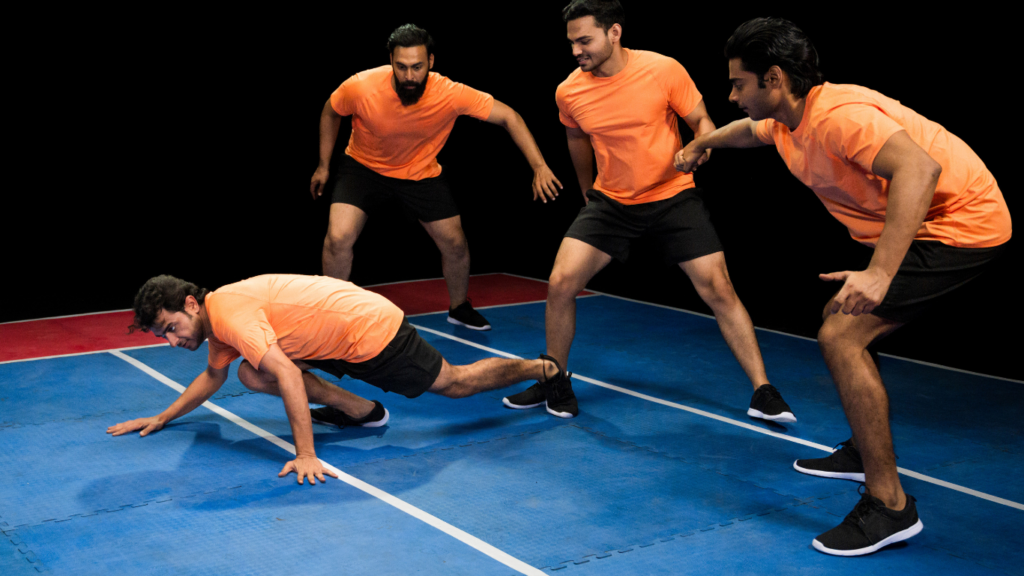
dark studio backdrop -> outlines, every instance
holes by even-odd
[[[546,280],[562,235],[582,205],[554,100],[554,89],[575,67],[557,3],[359,3],[347,2],[284,13],[66,13],[47,30],[61,41],[51,57],[27,53],[16,60],[19,142],[6,167],[17,176],[3,203],[3,298],[0,321],[129,308],[137,287],[154,274],[169,273],[211,288],[266,272],[317,274],[330,203],[312,200],[307,189],[317,161],[318,120],[323,103],[337,85],[353,73],[387,63],[386,37],[397,26],[411,21],[429,30],[437,40],[435,71],[492,94],[522,114],[565,190],[554,204],[531,203],[531,170],[503,129],[468,118],[460,118],[440,158],[460,206],[476,273],[509,272]],[[673,56],[689,69],[717,126],[742,116],[729,102],[724,42],[738,24],[757,15],[780,15],[797,22],[817,44],[827,81],[870,86],[939,122],[972,146],[995,174],[1017,223],[1024,222],[1014,104],[1016,67],[1009,64],[1014,24],[994,13],[962,12],[950,17],[917,14],[837,13],[795,6],[783,10],[718,5],[627,2],[624,45]],[[717,152],[696,176],[724,244],[732,280],[757,326],[814,338],[824,303],[838,287],[817,280],[818,273],[857,268],[867,254],[787,170],[773,147]],[[1023,377],[1012,355],[1021,353],[1020,246],[1014,246],[1000,262],[927,318],[900,330],[881,345],[883,352],[1006,377]],[[374,214],[355,248],[354,283],[369,284],[440,276],[440,256],[421,227],[397,214]],[[590,283],[592,289],[709,313],[680,269],[662,265],[655,245],[641,241],[628,264],[613,263]],[[336,154],[342,153],[348,136],[348,122],[343,125]]]

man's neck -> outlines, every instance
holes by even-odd
[[[601,77],[611,77],[622,71],[628,63],[629,56],[625,49],[620,44],[616,44],[610,57],[592,72],[594,76]]]
[[[806,98],[799,98],[787,91],[776,111],[772,114],[772,118],[788,127],[791,132],[796,130],[800,124],[802,120],[806,105]]]
[[[213,333],[212,328],[205,304],[201,304],[198,314],[201,322],[208,339]]]

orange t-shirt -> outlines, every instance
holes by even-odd
[[[556,99],[560,121],[567,127],[581,129],[589,135],[597,161],[598,173],[595,188],[620,203],[630,205],[667,199],[694,185],[692,175],[676,171],[673,165],[673,156],[682,146],[677,116],[686,116],[701,102],[702,97],[686,70],[676,60],[653,52],[625,49],[628,59],[624,69],[610,78],[599,77],[577,68],[556,89]]]
[[[207,295],[204,304],[213,330],[209,340],[209,365],[215,368],[224,368],[241,355],[256,368],[272,344],[277,343],[288,358],[300,360],[334,359],[357,363],[376,357],[396,335],[404,317],[403,312],[387,299],[348,282],[327,277],[271,274],[259,276],[224,286]]]
[[[330,101],[333,109],[341,116],[353,115],[350,140],[345,153],[364,165],[382,175],[399,179],[418,180],[440,176],[442,170],[435,158],[446,142],[458,116],[467,115],[485,121],[490,115],[495,100],[492,96],[451,80],[437,73],[430,72],[424,93],[418,102],[410,106],[403,106],[392,84],[393,71],[390,64],[356,74],[345,81],[331,94]]]
[[[871,169],[876,155],[891,136],[903,130],[943,168],[925,219],[915,238],[919,240],[936,240],[951,246],[975,248],[998,246],[1011,238],[1011,219],[1003,196],[993,176],[975,152],[964,142],[941,126],[882,94],[859,86],[826,84],[812,88],[807,96],[804,113],[799,126],[792,132],[782,123],[769,119],[757,122],[757,137],[766,144],[774,144],[792,173],[815,193],[832,215],[846,225],[854,240],[873,247],[880,237],[885,221],[889,181],[874,174]]]

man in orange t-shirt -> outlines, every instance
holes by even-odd
[[[698,138],[676,156],[677,167],[684,172],[695,169],[708,148],[745,148],[774,144],[793,174],[815,193],[833,216],[842,222],[856,241],[875,249],[865,270],[821,274],[821,280],[844,282],[837,294],[826,304],[818,342],[836,385],[854,437],[828,458],[797,460],[793,467],[806,474],[864,481],[868,489],[845,523],[815,538],[813,546],[824,553],[846,556],[868,554],[884,546],[916,535],[922,528],[913,497],[905,494],[899,481],[888,419],[888,399],[877,366],[877,355],[867,348],[907,322],[924,315],[941,297],[978,276],[1004,249],[1012,234],[1010,215],[995,179],[971,147],[939,125],[891,99],[860,86],[823,83],[814,46],[796,25],[783,19],[759,18],[739,26],[725,47],[733,89],[729,98],[750,116]]]
[[[557,362],[545,355],[536,361],[488,358],[466,366],[451,366],[438,351],[420,337],[399,308],[385,298],[339,279],[294,275],[262,275],[210,291],[168,275],[152,278],[137,292],[132,330],[151,331],[174,346],[196,351],[204,341],[209,341],[208,366],[169,407],[157,416],[128,421],[107,428],[114,436],[141,429],[141,437],[161,429],[165,424],[192,411],[212,396],[225,383],[230,363],[242,355],[237,377],[249,389],[282,397],[294,438],[296,458],[285,465],[279,476],[295,471],[301,485],[307,477],[312,485],[335,473],[324,469],[315,454],[311,421],[347,426],[379,427],[389,422],[389,412],[377,401],[368,401],[326,381],[308,371],[315,367],[339,377],[346,375],[413,399],[426,391],[457,399],[536,377],[548,383],[563,372]],[[323,408],[309,410],[308,403],[325,404]]]
[[[371,213],[391,200],[397,200],[405,213],[419,220],[441,252],[443,273],[450,296],[449,322],[476,330],[490,330],[487,320],[473,309],[467,298],[470,256],[458,209],[436,158],[448,138],[456,120],[461,114],[505,127],[534,170],[533,195],[545,202],[555,199],[561,186],[547,165],[523,119],[515,111],[488,95],[433,72],[433,40],[426,31],[409,23],[394,30],[388,41],[391,64],[361,72],[344,81],[324,105],[320,126],[320,162],[310,182],[314,200],[330,187],[332,192],[329,227],[323,250],[323,274],[347,280],[351,271],[354,245]],[[331,175],[331,160],[342,116],[353,116],[350,141]]]
[[[546,309],[547,352],[565,366],[575,332],[575,297],[590,279],[614,259],[626,260],[632,240],[646,234],[660,240],[666,263],[680,266],[713,312],[726,341],[755,388],[747,415],[782,422],[795,422],[794,415],[775,387],[769,384],[752,323],[730,281],[721,244],[690,175],[675,171],[671,157],[682,148],[678,117],[698,136],[715,129],[693,80],[676,60],[651,52],[625,49],[620,42],[624,12],[618,0],[575,0],[562,11],[579,66],[555,91],[560,120],[566,128],[570,151],[586,205],[564,236],[551,274]],[[503,400],[506,406],[525,409],[544,404],[550,413],[566,418],[575,416],[579,410],[569,380],[551,386],[554,396],[544,395],[544,388],[538,385]],[[599,166],[596,182],[593,176],[593,156]]]

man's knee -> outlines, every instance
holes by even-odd
[[[462,234],[460,229],[458,234],[447,234],[435,236],[435,242],[438,248],[445,256],[455,259],[460,259],[468,257],[469,253],[468,242],[464,234]]]
[[[244,360],[239,366],[237,374],[240,381],[247,389],[258,391],[263,387],[258,372],[248,361]]]
[[[549,298],[553,297],[557,299],[575,298],[576,294],[583,288],[579,275],[574,271],[558,267],[553,269],[549,279]]]
[[[725,269],[724,267],[715,269],[708,274],[694,282],[695,287],[702,298],[713,309],[725,306],[726,307],[732,305],[738,301],[738,297]]]
[[[329,230],[325,238],[324,243],[325,250],[337,255],[351,252],[355,242],[358,238],[358,234],[352,231],[340,230]]]
[[[838,320],[834,320],[830,317],[826,317],[825,321],[819,330],[817,340],[818,338],[819,347],[826,358],[837,358],[843,355],[860,351],[854,341],[847,337],[846,331]]]

